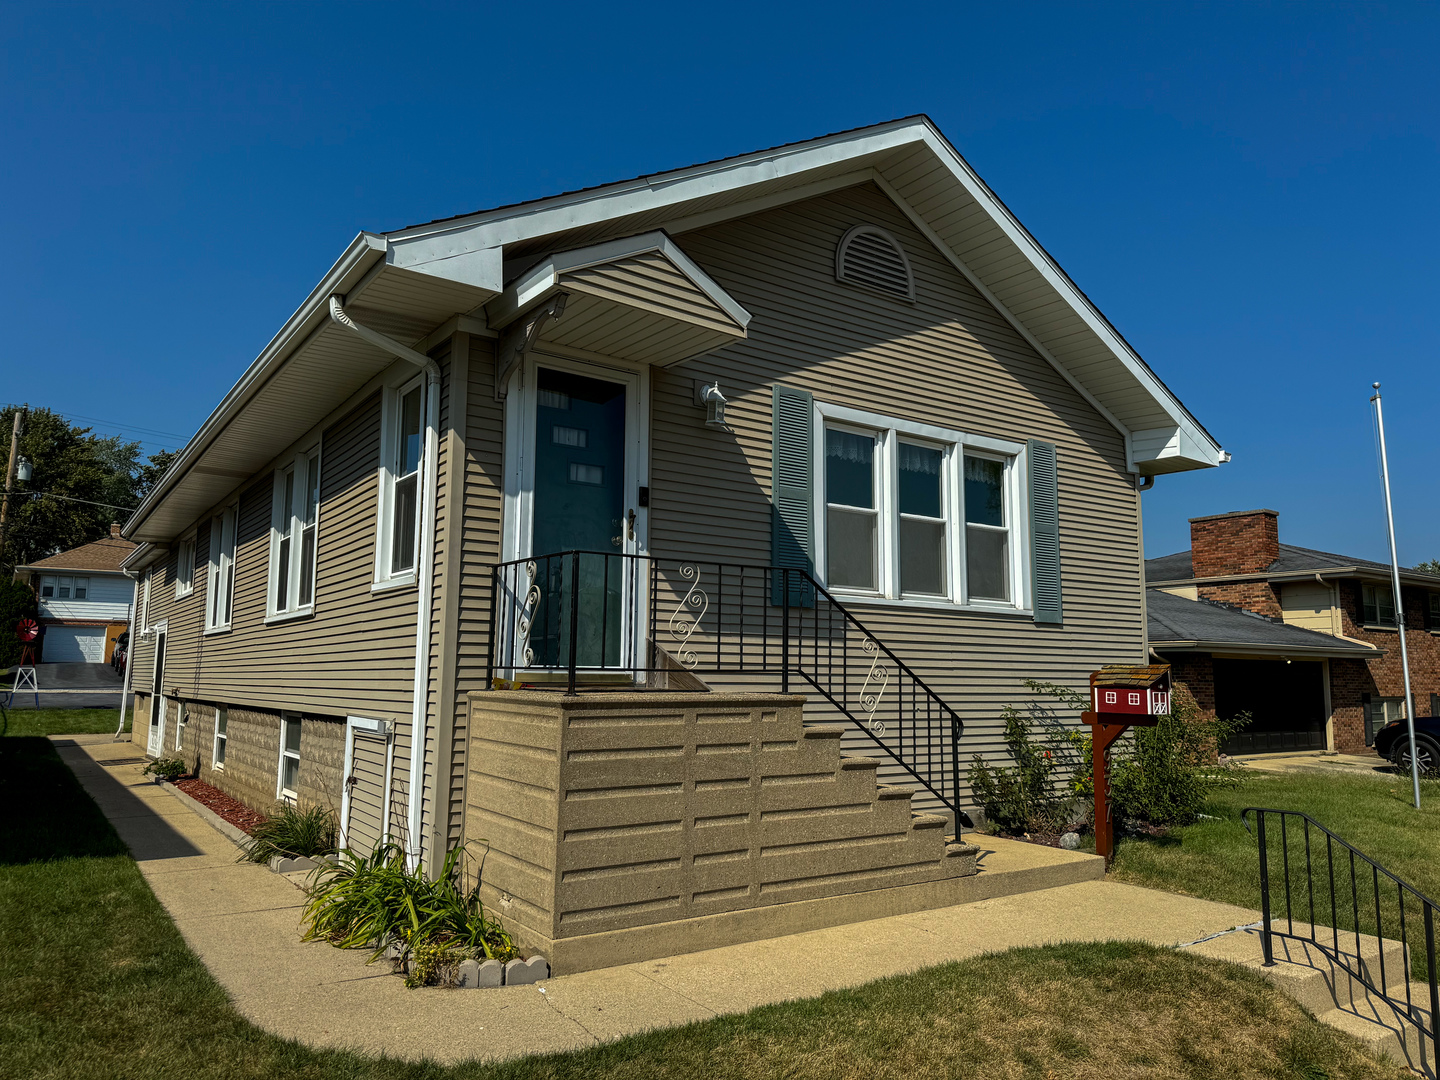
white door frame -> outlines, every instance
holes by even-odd
[[[390,821],[393,763],[395,742],[393,721],[359,716],[347,716],[345,752],[342,774],[342,801],[339,846],[346,849],[351,802],[351,786],[349,780],[353,763],[355,733],[384,737],[386,744],[384,775],[384,790],[382,810],[382,841],[390,842]]]
[[[166,698],[163,691],[164,667],[164,656],[168,635],[168,623],[163,621],[153,627],[155,638],[155,654],[152,669],[151,702],[150,702],[151,714],[146,753],[157,758],[163,749],[166,723]]]
[[[649,506],[639,506],[639,487],[649,487],[651,370],[649,364],[593,355],[573,355],[554,346],[538,346],[529,352],[512,376],[505,402],[504,496],[502,530],[502,561],[509,562],[533,556],[534,486],[538,366],[618,383],[626,387],[626,417],[623,516],[634,510],[633,537],[622,527],[622,554],[648,556]],[[625,613],[624,617],[633,621],[624,637],[629,656],[622,659],[621,668],[644,653],[644,612]],[[514,619],[519,597],[497,609],[503,619]],[[515,669],[498,656],[496,666],[513,678]]]

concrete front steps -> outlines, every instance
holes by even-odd
[[[1407,1020],[1403,1011],[1408,973],[1407,959],[1400,942],[1361,934],[1357,953],[1355,934],[1339,934],[1339,949],[1349,966],[1364,973],[1367,979],[1403,1004],[1399,1010],[1369,990],[1314,943],[1273,936],[1274,967],[1265,968],[1258,926],[1235,931],[1185,947],[1189,951],[1249,967],[1266,977],[1322,1021],[1359,1039],[1374,1055],[1386,1057],[1426,1077],[1437,1077],[1435,1049],[1420,1027],[1430,1027],[1429,984],[1410,982],[1410,997],[1418,1024]],[[1315,933],[1333,953],[1335,937],[1330,928],[1319,927]],[[1312,928],[1296,923],[1294,933],[1308,936]]]

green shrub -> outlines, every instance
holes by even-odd
[[[188,774],[188,767],[184,761],[177,757],[162,757],[154,760],[148,764],[143,771],[143,775],[154,775],[171,782]]]
[[[394,843],[381,843],[368,855],[341,850],[334,870],[320,875],[308,888],[308,901],[302,917],[307,927],[303,940],[325,940],[340,948],[371,949],[370,963],[380,958],[392,943],[402,948],[402,962],[411,964],[408,985],[428,985],[452,981],[457,965],[466,958],[508,960],[519,955],[512,941],[499,922],[487,917],[479,896],[481,875],[477,872],[475,886],[467,892],[459,885],[461,848],[450,851],[433,880],[421,865],[409,869],[404,851]]]
[[[337,848],[338,826],[333,810],[318,806],[301,808],[283,803],[267,820],[254,829],[251,844],[240,860],[266,864],[272,857],[307,858],[333,853]]]
[[[989,764],[979,755],[974,756],[968,777],[974,795],[985,814],[989,826],[1003,833],[1052,833],[1066,825],[1076,786],[1075,777],[1080,764],[1072,732],[1065,731],[1052,711],[1041,705],[1032,706],[1032,714],[1045,718],[1050,732],[1042,738],[1032,737],[1030,719],[1008,704],[1001,713],[1005,723],[1005,742],[1016,765],[1012,768]],[[1084,707],[1083,697],[1060,685],[1027,680],[1027,687],[1046,696],[1057,698],[1063,707]]]
[[[15,627],[22,618],[37,618],[38,608],[35,593],[27,584],[15,581],[0,582],[0,670],[15,664],[20,660],[23,646],[15,634]]]

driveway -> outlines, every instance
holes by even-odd
[[[123,680],[107,663],[71,663],[42,663],[35,667],[40,708],[90,708],[118,706]],[[7,705],[12,708],[36,708],[36,694],[27,692],[15,696]],[[0,676],[0,693],[7,694],[16,681],[13,667]]]

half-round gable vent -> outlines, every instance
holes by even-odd
[[[897,241],[887,231],[871,225],[859,225],[850,229],[841,239],[836,256],[836,279],[913,301],[915,296],[913,276],[906,255]]]

